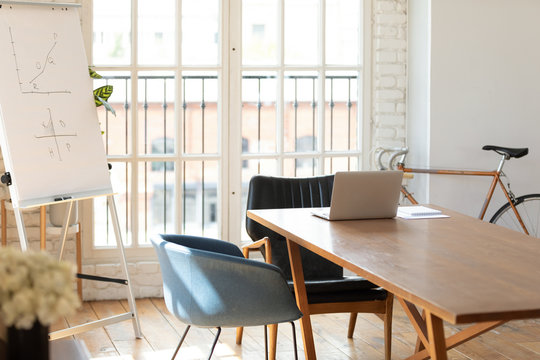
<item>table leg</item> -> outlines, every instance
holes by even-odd
[[[416,306],[402,298],[396,296],[403,308],[411,323],[418,335],[417,342],[414,354],[405,360],[425,360],[430,358],[430,353],[432,349],[429,327],[430,326],[427,322],[427,313],[424,309],[421,316]],[[474,338],[487,332],[505,323],[507,321],[492,321],[474,324],[452,335],[443,341],[443,346],[447,351]],[[441,328],[443,338],[444,340],[444,332]]]
[[[301,312],[303,313],[303,317],[299,320],[301,329],[306,360],[316,359],[316,356],[314,342],[306,290],[299,245],[287,238],[287,243],[293,280],[297,304]]]
[[[432,360],[447,360],[447,350],[442,319],[436,316],[430,312],[426,310],[426,322],[428,334],[429,342],[429,350]]]
[[[421,351],[426,348],[425,347],[424,344],[421,339],[420,336],[418,336],[415,348],[415,353],[417,353]],[[425,313],[425,310],[423,310],[422,313],[422,317],[424,324],[425,322],[426,317]]]

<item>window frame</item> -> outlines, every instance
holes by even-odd
[[[317,114],[318,130],[317,149],[315,153],[308,153],[288,152],[284,150],[284,129],[283,124],[276,120],[276,151],[272,153],[242,153],[242,129],[241,120],[234,124],[234,141],[229,151],[240,155],[236,159],[230,159],[231,171],[229,175],[231,185],[231,200],[235,207],[236,211],[230,211],[231,224],[243,224],[244,218],[242,211],[242,164],[244,160],[273,159],[277,160],[277,176],[283,176],[283,163],[285,159],[292,159],[300,157],[316,158],[319,163],[315,175],[322,175],[327,173],[324,160],[328,158],[348,156],[358,156],[357,168],[361,169],[369,167],[372,132],[372,20],[372,0],[363,0],[362,36],[359,36],[359,48],[362,53],[362,65],[354,66],[340,66],[326,65],[325,56],[326,51],[325,18],[326,0],[321,0],[319,5],[318,62],[316,66],[306,66],[286,65],[284,55],[284,4],[284,0],[278,1],[280,17],[278,56],[278,66],[259,66],[243,65],[242,60],[241,40],[242,36],[242,0],[232,0],[232,10],[237,17],[237,21],[232,21],[231,31],[235,39],[240,39],[240,43],[235,47],[237,51],[231,51],[231,66],[234,71],[231,84],[231,115],[235,119],[241,119],[242,94],[241,85],[243,71],[274,71],[279,82],[276,98],[276,117],[283,119],[284,113],[284,85],[285,73],[291,71],[315,71],[319,76],[317,95]],[[356,129],[357,133],[358,149],[351,151],[331,151],[325,150],[325,115],[326,107],[325,92],[326,72],[335,70],[352,71],[359,73],[358,84],[357,125]],[[245,230],[238,226],[231,225],[229,231],[229,239],[239,245],[251,241],[246,238]],[[241,90],[233,93],[234,88]]]
[[[182,104],[182,72],[195,70],[214,71],[218,74],[218,126],[219,136],[218,152],[216,156],[184,154],[181,111],[176,111],[174,119],[175,123],[176,148],[174,153],[161,156],[139,154],[137,150],[138,129],[137,100],[138,81],[132,81],[132,88],[130,108],[131,116],[131,144],[130,155],[108,156],[110,162],[125,162],[131,164],[130,192],[132,196],[131,208],[137,210],[137,178],[138,166],[142,161],[161,160],[175,161],[175,200],[177,219],[183,219],[182,192],[183,160],[217,160],[219,165],[218,198],[218,227],[223,239],[240,245],[243,231],[239,225],[243,222],[242,207],[242,164],[244,160],[255,158],[274,158],[278,160],[279,175],[283,173],[283,159],[293,158],[293,153],[283,151],[283,126],[278,128],[276,154],[242,154],[242,73],[246,70],[268,70],[270,67],[246,66],[242,64],[242,8],[242,0],[220,0],[220,20],[219,53],[220,65],[200,67],[186,66],[181,64],[182,19],[181,0],[176,0],[176,63],[171,66],[137,66],[137,42],[132,39],[131,54],[131,64],[126,66],[110,66],[96,67],[96,71],[127,71],[135,80],[138,71],[172,71],[175,75],[175,104]],[[319,62],[315,70],[322,76],[319,82],[318,103],[325,104],[325,72],[335,70],[353,70],[362,75],[358,80],[357,139],[360,147],[353,152],[324,151],[324,128],[325,106],[317,106],[317,116],[319,120],[317,152],[308,154],[312,158],[316,158],[320,161],[319,173],[324,173],[324,158],[347,155],[357,156],[359,170],[369,163],[369,151],[371,147],[372,115],[371,97],[372,93],[372,31],[371,26],[372,0],[363,0],[363,36],[359,37],[363,60],[362,66],[350,67],[324,65],[325,43],[326,39],[324,26],[319,26]],[[116,261],[117,253],[116,247],[96,248],[93,243],[93,204],[91,200],[80,201],[84,260],[86,264],[99,263],[107,260]],[[83,2],[81,12],[83,33],[89,64],[92,64],[93,0]],[[155,254],[149,245],[126,246],[126,252],[131,261],[155,259]],[[281,75],[288,71],[313,71],[314,67],[308,67],[284,65],[284,53],[280,51],[280,65],[273,69]],[[137,34],[137,0],[131,0],[131,34]],[[284,83],[282,75],[278,90],[277,113],[283,116],[283,106]],[[279,40],[284,45],[284,0],[280,0],[281,28]],[[139,215],[132,210],[130,220],[131,228],[139,230]],[[320,0],[319,22],[324,23],[326,0]],[[179,220],[174,231],[181,233]]]

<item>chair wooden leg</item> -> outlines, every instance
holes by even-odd
[[[236,330],[236,343],[237,345],[241,345],[243,336],[243,327],[238,327]]]
[[[213,353],[217,343],[220,335],[221,333],[221,327],[217,327],[217,333],[216,335],[209,354],[208,359],[209,360],[211,359]]]
[[[350,339],[354,338],[353,337],[355,326],[357,319],[357,313],[350,313],[350,317],[349,321],[348,332],[347,337]]]
[[[188,325],[185,330],[174,353],[171,359],[172,360],[174,360],[185,338],[190,328],[190,325]]]
[[[386,301],[386,311],[384,315],[384,333],[385,355],[385,360],[391,360],[391,354],[392,332],[392,328],[393,306],[393,294],[388,293]]]
[[[276,360],[277,344],[278,324],[271,324],[269,325],[270,333],[270,340],[269,355],[269,359],[272,360]]]

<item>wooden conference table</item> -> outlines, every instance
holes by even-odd
[[[393,293],[403,307],[418,335],[415,353],[407,359],[447,359],[447,350],[465,342],[510,320],[540,317],[540,240],[452,211],[433,206],[442,210],[451,218],[406,220],[397,218],[391,219],[340,221],[329,222],[311,215],[310,209],[250,210],[247,216],[286,237],[288,245],[298,306],[304,315],[300,322],[307,359],[316,359],[315,349],[299,251],[300,245],[369,280]],[[445,339],[443,320],[453,324],[475,324]],[[417,307],[424,309],[421,314]]]

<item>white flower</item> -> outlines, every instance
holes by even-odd
[[[20,329],[30,329],[37,319],[44,326],[50,325],[62,317],[72,314],[81,303],[73,288],[74,274],[73,266],[68,263],[59,262],[42,252],[27,252],[23,253],[12,248],[0,248],[0,316],[6,326],[14,326]]]

